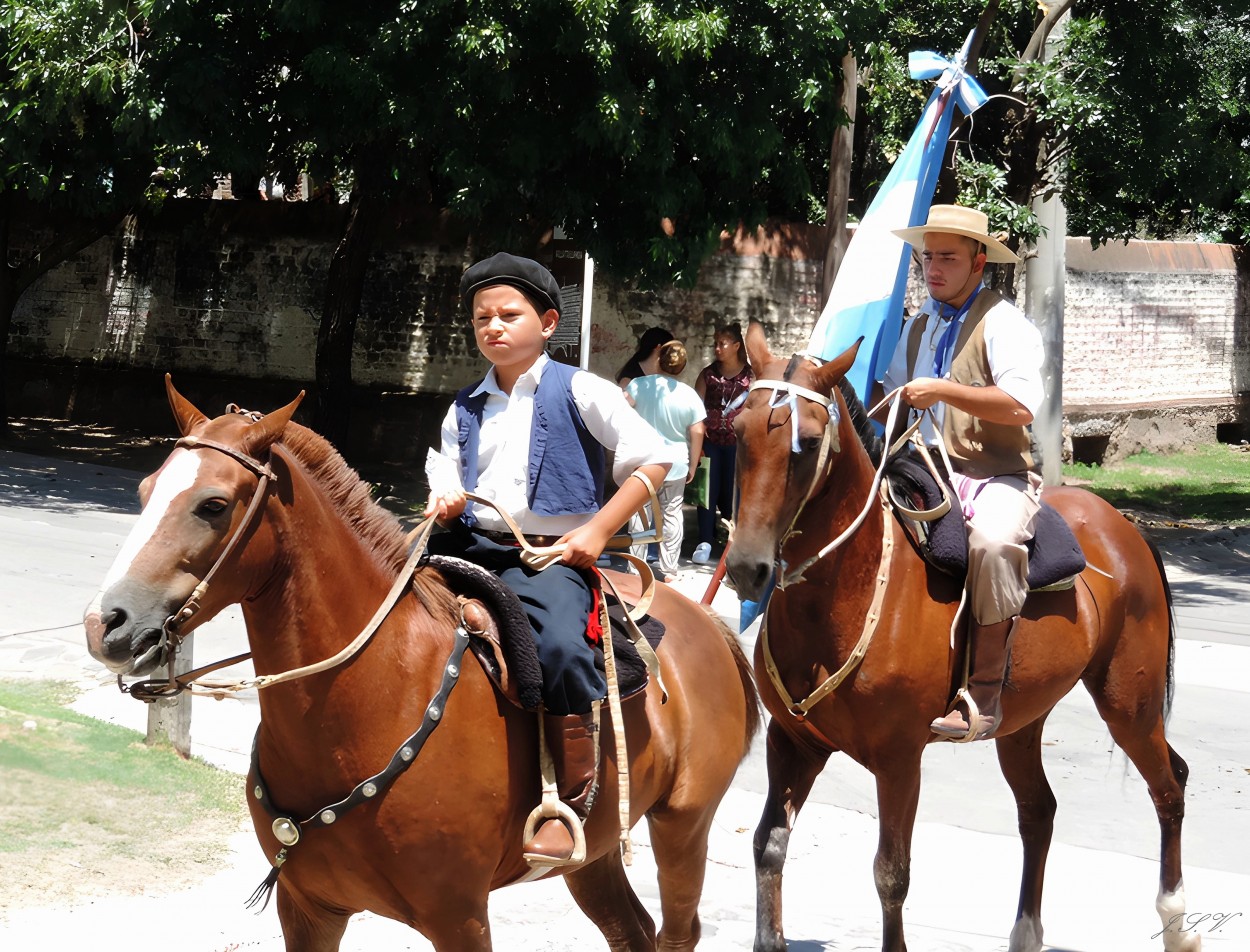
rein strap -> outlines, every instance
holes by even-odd
[[[866,616],[860,638],[843,665],[802,700],[796,703],[785,686],[772,653],[768,635],[767,614],[762,624],[760,637],[765,666],[773,686],[791,714],[799,719],[805,718],[810,709],[838,688],[857,667],[865,656],[879,622],[892,561],[893,543],[893,525],[890,519],[883,518],[882,549],[872,602]]]

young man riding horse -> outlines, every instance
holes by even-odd
[[[561,316],[559,284],[547,269],[530,259],[499,253],[468,268],[459,288],[480,351],[492,365],[482,380],[459,391],[442,424],[441,456],[456,462],[452,467],[432,452],[427,471],[431,489],[427,510],[452,531],[431,539],[430,551],[465,558],[492,570],[519,596],[534,631],[544,683],[545,732],[555,765],[560,796],[583,821],[594,801],[599,754],[598,707],[608,688],[587,640],[587,622],[596,600],[593,565],[608,541],[650,497],[650,487],[662,485],[673,461],[671,449],[628,403],[617,385],[549,358],[544,349]],[[558,817],[546,820],[524,846],[527,859],[538,865],[563,865],[572,857],[574,838]],[[566,545],[560,563],[537,572],[526,566],[504,519],[495,509],[468,504],[466,491],[489,498],[517,524],[533,545]],[[606,448],[615,452],[614,475],[621,488],[605,505],[602,496]]]
[[[1028,591],[1026,542],[1032,537],[1042,482],[1035,470],[1028,427],[1044,398],[1041,371],[1043,347],[1039,331],[1017,307],[981,283],[986,262],[1017,263],[1021,260],[988,232],[988,216],[976,210],[952,205],[934,205],[925,225],[894,232],[921,249],[921,262],[931,300],[901,336],[883,381],[885,393],[901,387],[902,400],[917,410],[931,410],[937,426],[927,419],[921,424],[926,444],[944,443],[954,468],[953,483],[967,519],[969,552],[968,587],[972,616],[969,639],[968,701],[962,694],[948,713],[930,724],[935,733],[962,741],[992,737],[1001,719],[1000,700],[1013,630]]]

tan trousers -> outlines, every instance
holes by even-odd
[[[991,625],[1019,615],[1028,592],[1026,543],[1033,535],[1036,515],[1040,507],[1041,478],[1032,472],[980,480],[975,480],[956,474],[955,487],[961,499],[967,521],[969,550],[968,585],[973,618],[981,625]]]

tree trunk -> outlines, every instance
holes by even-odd
[[[18,295],[16,289],[16,269],[9,265],[9,247],[12,201],[11,191],[0,192],[0,439],[7,439],[10,435],[8,414],[7,387],[8,377],[6,365],[7,344],[12,318]]]
[[[380,176],[374,168],[360,168],[350,197],[348,217],[343,235],[335,251],[329,268],[325,303],[318,333],[315,363],[314,427],[342,452],[349,432],[354,333],[359,319],[365,278],[384,202]]]
[[[846,226],[852,164],[857,95],[857,64],[854,55],[848,52],[842,59],[842,106],[847,118],[847,123],[838,127],[833,136],[831,144],[826,221],[828,240],[822,279],[822,307],[827,303],[837,274],[849,243]]]

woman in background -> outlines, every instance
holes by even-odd
[[[739,324],[726,324],[717,330],[715,340],[715,361],[701,370],[695,384],[695,390],[703,400],[706,409],[704,451],[709,460],[709,479],[708,508],[697,507],[699,542],[691,556],[695,563],[708,563],[715,540],[716,517],[718,509],[722,519],[733,519],[736,440],[732,423],[738,413],[754,374],[747,360],[744,341]]]
[[[697,392],[676,378],[685,370],[687,360],[686,349],[682,343],[674,340],[661,345],[654,355],[640,362],[643,375],[631,380],[625,388],[626,398],[670,446],[685,450],[673,452],[673,464],[657,494],[663,517],[663,534],[658,549],[658,570],[654,573],[658,581],[670,580],[677,572],[684,532],[683,508],[685,484],[693,478],[702,452],[704,405]],[[644,557],[648,547],[641,544],[633,549],[635,556]]]
[[[637,349],[633,356],[621,367],[616,376],[617,383],[623,390],[633,378],[644,376],[647,372],[642,367],[643,362],[648,361],[657,356],[660,346],[675,339],[673,334],[664,328],[655,326],[649,328],[641,335]]]

